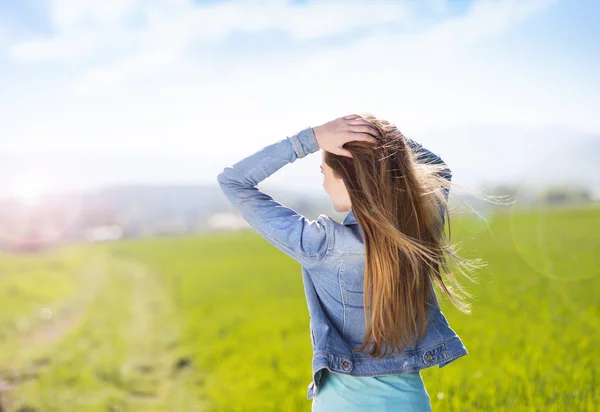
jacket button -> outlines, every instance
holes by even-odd
[[[349,362],[344,360],[341,364],[344,369],[348,369],[349,365],[350,366]]]
[[[433,355],[430,353],[429,353],[426,358],[428,362],[432,362],[434,359]]]

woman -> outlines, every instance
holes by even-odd
[[[312,411],[431,411],[430,400],[421,378],[420,370],[434,365],[441,367],[468,353],[465,346],[449,325],[439,306],[433,284],[437,284],[458,308],[467,313],[470,306],[464,302],[465,292],[448,269],[445,251],[457,260],[459,270],[470,279],[463,269],[477,267],[474,262],[459,259],[445,235],[444,228],[451,172],[439,157],[401,134],[395,126],[368,113],[342,117],[278,141],[226,168],[218,176],[218,182],[224,193],[251,226],[270,243],[301,263],[304,286],[310,318],[310,329],[313,352],[312,379],[306,397],[313,400]],[[310,220],[279,203],[258,189],[256,185],[287,164],[315,152],[323,148],[321,169],[324,176],[323,187],[330,196],[336,211],[348,213],[341,224],[322,213],[316,220]],[[448,287],[441,275],[442,268],[456,288]]]

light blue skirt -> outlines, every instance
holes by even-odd
[[[312,412],[334,412],[338,411],[345,412],[385,411],[428,412],[432,411],[430,399],[419,371],[401,374],[376,376],[377,377],[357,377],[345,374],[333,373],[324,368],[320,385],[312,404]]]

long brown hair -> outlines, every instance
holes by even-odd
[[[389,350],[403,351],[410,343],[419,341],[426,335],[428,322],[428,303],[433,284],[437,284],[459,310],[470,314],[470,305],[465,299],[471,296],[459,283],[449,268],[448,256],[454,257],[458,270],[470,280],[475,281],[466,271],[485,266],[479,259],[468,260],[460,258],[451,242],[450,219],[448,207],[443,191],[450,190],[451,181],[442,176],[449,171],[446,165],[422,162],[409,146],[405,137],[395,125],[364,112],[361,116],[372,123],[380,133],[377,144],[360,141],[347,142],[343,147],[352,153],[352,158],[324,152],[324,162],[332,168],[335,175],[342,178],[349,194],[352,210],[363,233],[366,256],[364,288],[365,331],[363,344],[354,351],[364,351],[374,357],[384,358]],[[448,226],[448,237],[445,230],[440,208],[444,209]],[[442,271],[446,273],[450,286],[443,280]]]

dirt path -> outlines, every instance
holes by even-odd
[[[29,383],[27,387],[35,393],[36,380],[40,373],[58,371],[63,367],[63,360],[52,355],[60,343],[70,344],[68,336],[74,330],[88,338],[89,333],[79,327],[88,328],[92,324],[103,325],[103,329],[92,330],[99,342],[96,350],[111,351],[114,344],[123,349],[117,356],[116,376],[105,384],[119,391],[124,410],[149,412],[166,410],[200,412],[207,408],[198,397],[197,382],[200,372],[188,348],[181,348],[181,327],[176,306],[171,297],[163,278],[139,261],[113,256],[90,265],[82,291],[75,302],[57,315],[54,322],[20,337],[20,344],[28,348],[28,355],[21,358],[9,374],[0,375],[0,412],[4,412],[1,400],[5,402],[5,410],[10,407],[8,395],[14,394],[12,403],[16,406],[16,396],[22,384]],[[81,363],[89,371],[106,370],[94,352],[88,359],[75,358],[75,364]],[[117,286],[121,285],[118,301],[114,301],[111,297]],[[92,305],[94,311],[91,315],[84,309]],[[91,305],[92,299],[96,295],[100,300]],[[99,390],[97,402],[102,402],[102,395]],[[102,323],[107,319],[113,319],[111,324]],[[51,405],[59,409],[67,405]],[[79,345],[77,336],[72,345]],[[120,341],[114,342],[108,340],[116,338]],[[63,387],[62,392],[71,390]]]
[[[16,389],[21,384],[37,377],[41,370],[51,364],[51,355],[54,345],[61,341],[69,332],[77,328],[85,318],[85,313],[90,300],[101,288],[106,279],[106,260],[100,257],[95,257],[82,270],[81,288],[75,296],[61,307],[57,313],[49,313],[52,320],[36,328],[21,334],[17,337],[17,346],[20,350],[16,351],[10,363],[4,370],[0,370],[0,412],[4,412],[9,405],[9,398],[10,392]]]
[[[205,408],[197,404],[198,400],[189,386],[191,382],[185,383],[186,377],[192,378],[188,370],[194,367],[192,359],[186,356],[182,356],[179,347],[182,329],[177,316],[176,307],[160,278],[146,266],[136,260],[121,260],[120,265],[122,272],[129,276],[134,284],[131,308],[133,315],[131,330],[130,352],[123,367],[126,372],[126,380],[130,382],[129,397],[131,410],[148,411],[180,410],[193,411],[201,411]]]
[[[39,328],[33,330],[21,336],[20,347],[26,347],[47,346],[58,341],[77,325],[84,317],[86,308],[93,297],[101,289],[102,285],[106,280],[107,272],[106,259],[97,258],[86,266],[82,274],[82,287],[76,297],[58,313],[52,315],[54,319],[52,322]]]

